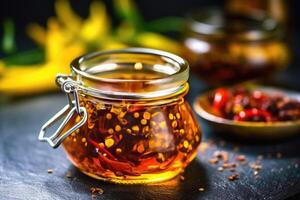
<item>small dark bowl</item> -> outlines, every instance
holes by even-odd
[[[269,140],[282,138],[298,134],[300,134],[300,120],[279,122],[239,122],[232,120],[226,119],[215,115],[213,109],[208,100],[207,95],[212,91],[205,93],[197,98],[194,103],[193,106],[197,114],[212,127],[216,131],[244,138],[263,139]],[[251,87],[247,87],[251,90],[258,89],[268,94],[280,93],[281,94],[300,101],[300,93],[273,87],[268,87],[256,85],[251,85]]]

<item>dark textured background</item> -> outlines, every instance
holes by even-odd
[[[62,149],[53,150],[47,144],[38,142],[37,137],[40,126],[61,107],[67,103],[63,95],[53,94],[23,99],[9,103],[0,105],[0,199],[28,199],[32,200],[49,199],[91,199],[90,187],[101,187],[106,192],[97,199],[161,199],[165,200],[182,199],[282,199],[290,198],[299,199],[300,185],[300,137],[295,137],[280,141],[259,143],[237,141],[233,139],[225,139],[210,131],[208,127],[202,123],[205,141],[212,140],[216,143],[218,147],[210,149],[205,155],[199,153],[197,159],[189,166],[185,175],[186,180],[181,182],[178,178],[161,184],[142,186],[126,186],[110,184],[95,180],[84,175],[74,168],[67,159]],[[17,25],[18,48],[22,51],[32,48],[33,44],[25,36],[24,30],[25,24],[32,21],[44,23],[47,17],[53,15],[53,1],[39,0],[26,1],[14,0],[1,0],[0,5],[0,20],[9,17],[13,18]],[[219,173],[216,166],[208,164],[208,157],[215,150],[225,150],[230,152],[231,160],[236,154],[233,150],[235,146],[240,146],[240,153],[245,154],[250,162],[255,161],[258,155],[262,154],[266,157],[262,160],[263,168],[260,173],[260,179],[253,178],[253,171],[248,167],[239,167],[238,170],[241,175],[240,179],[231,183],[227,179],[227,172]],[[183,15],[187,10],[196,6],[209,5],[220,5],[224,1],[194,1],[190,0],[180,1],[169,0],[159,1],[144,0],[139,1],[139,5],[146,19],[154,19],[161,16],[174,15]],[[288,70],[278,76],[275,82],[300,90],[300,39],[296,38],[299,31],[299,1],[291,0],[290,13],[292,21],[292,33],[290,39],[294,57]],[[202,83],[193,76],[191,81],[191,89],[188,99],[191,103],[198,93],[206,89]],[[90,1],[78,0],[75,7],[82,15],[87,15],[87,6]],[[72,172],[74,178],[70,179],[65,177],[68,171]],[[284,156],[279,159],[275,155],[280,151]],[[52,175],[46,172],[49,168],[55,169]],[[205,192],[198,192],[199,187],[205,188]],[[226,146],[220,145],[226,141]]]

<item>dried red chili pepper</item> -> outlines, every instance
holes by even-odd
[[[124,175],[129,175],[136,176],[140,175],[139,173],[135,172],[134,171],[131,165],[127,163],[117,161],[108,159],[108,158],[104,156],[100,153],[98,153],[100,162],[103,164],[101,165],[106,165],[110,170],[116,172],[120,172]]]
[[[214,93],[208,95],[208,99],[212,106],[215,110],[218,115],[227,119],[239,121],[260,121],[264,122],[275,121],[282,121],[295,120],[300,119],[300,102],[297,100],[291,99],[278,93],[274,94],[269,94],[262,91],[258,90],[251,91],[244,87],[240,86],[237,86],[229,90],[230,89],[218,88]]]
[[[249,109],[246,109],[241,111],[236,115],[234,116],[234,120],[239,121],[251,121],[251,119],[258,118],[262,118],[266,121],[268,122],[272,121],[272,117],[270,113],[267,111],[259,109],[253,108]]]
[[[98,170],[105,171],[105,170],[102,166],[98,158],[92,158],[92,159],[94,163],[95,165],[96,163],[96,165],[98,169]]]
[[[104,148],[102,147],[96,142],[89,138],[88,139],[89,143],[93,145],[96,149],[97,147],[99,151],[98,153],[99,159],[98,167],[99,165],[102,170],[104,168],[101,166],[105,166],[112,171],[121,173],[124,175],[129,175],[136,176],[141,175],[138,173],[133,171],[133,169],[131,165],[130,164],[118,161],[117,160],[111,153]],[[106,156],[103,155],[105,152]]]
[[[102,147],[96,142],[93,140],[89,138],[88,139],[89,143],[93,145],[94,147],[98,148],[100,152],[105,153],[106,153],[107,157],[111,158],[109,159],[117,160],[109,151]]]
[[[252,97],[257,100],[265,100],[269,97],[267,95],[260,91],[256,90],[252,92]]]
[[[218,89],[217,89],[214,96],[213,105],[214,109],[218,109],[217,110],[223,109],[230,96],[230,92],[226,89],[222,88]]]
[[[141,112],[139,111],[145,110],[145,106],[139,105],[133,105],[135,106],[131,106],[128,108],[128,112],[130,113],[137,112]]]

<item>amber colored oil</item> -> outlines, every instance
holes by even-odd
[[[126,184],[147,183],[151,183],[170,179],[181,173],[184,169],[194,158],[197,152],[197,148],[200,143],[201,137],[201,132],[189,106],[182,96],[172,97],[178,99],[174,102],[161,104],[161,100],[154,100],[150,103],[145,101],[111,101],[107,102],[100,99],[87,96],[80,96],[81,105],[87,109],[88,115],[88,119],[85,125],[69,136],[63,143],[63,145],[71,161],[77,167],[84,173],[95,178],[107,181]],[[73,125],[80,120],[80,115],[73,118],[69,126]],[[134,82],[128,86],[134,87]],[[136,84],[140,84],[137,80]]]

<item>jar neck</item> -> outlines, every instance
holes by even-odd
[[[90,91],[92,90],[85,88],[81,87],[80,86],[78,91],[80,96],[88,97],[94,98],[101,101],[105,103],[106,101],[108,104],[115,103],[122,103],[131,104],[154,105],[162,105],[166,104],[177,103],[178,101],[182,101],[189,90],[189,85],[190,84],[186,83],[181,86],[168,91],[161,91],[158,93],[137,93],[133,94],[117,93],[107,93],[104,91]]]
[[[144,101],[149,101],[157,99],[165,99],[182,94],[189,88],[187,82],[189,74],[189,67],[186,61],[176,55],[162,51],[142,48],[129,48],[129,49],[100,52],[86,55],[76,59],[71,63],[72,79],[78,83],[79,92],[87,95],[109,100]]]

